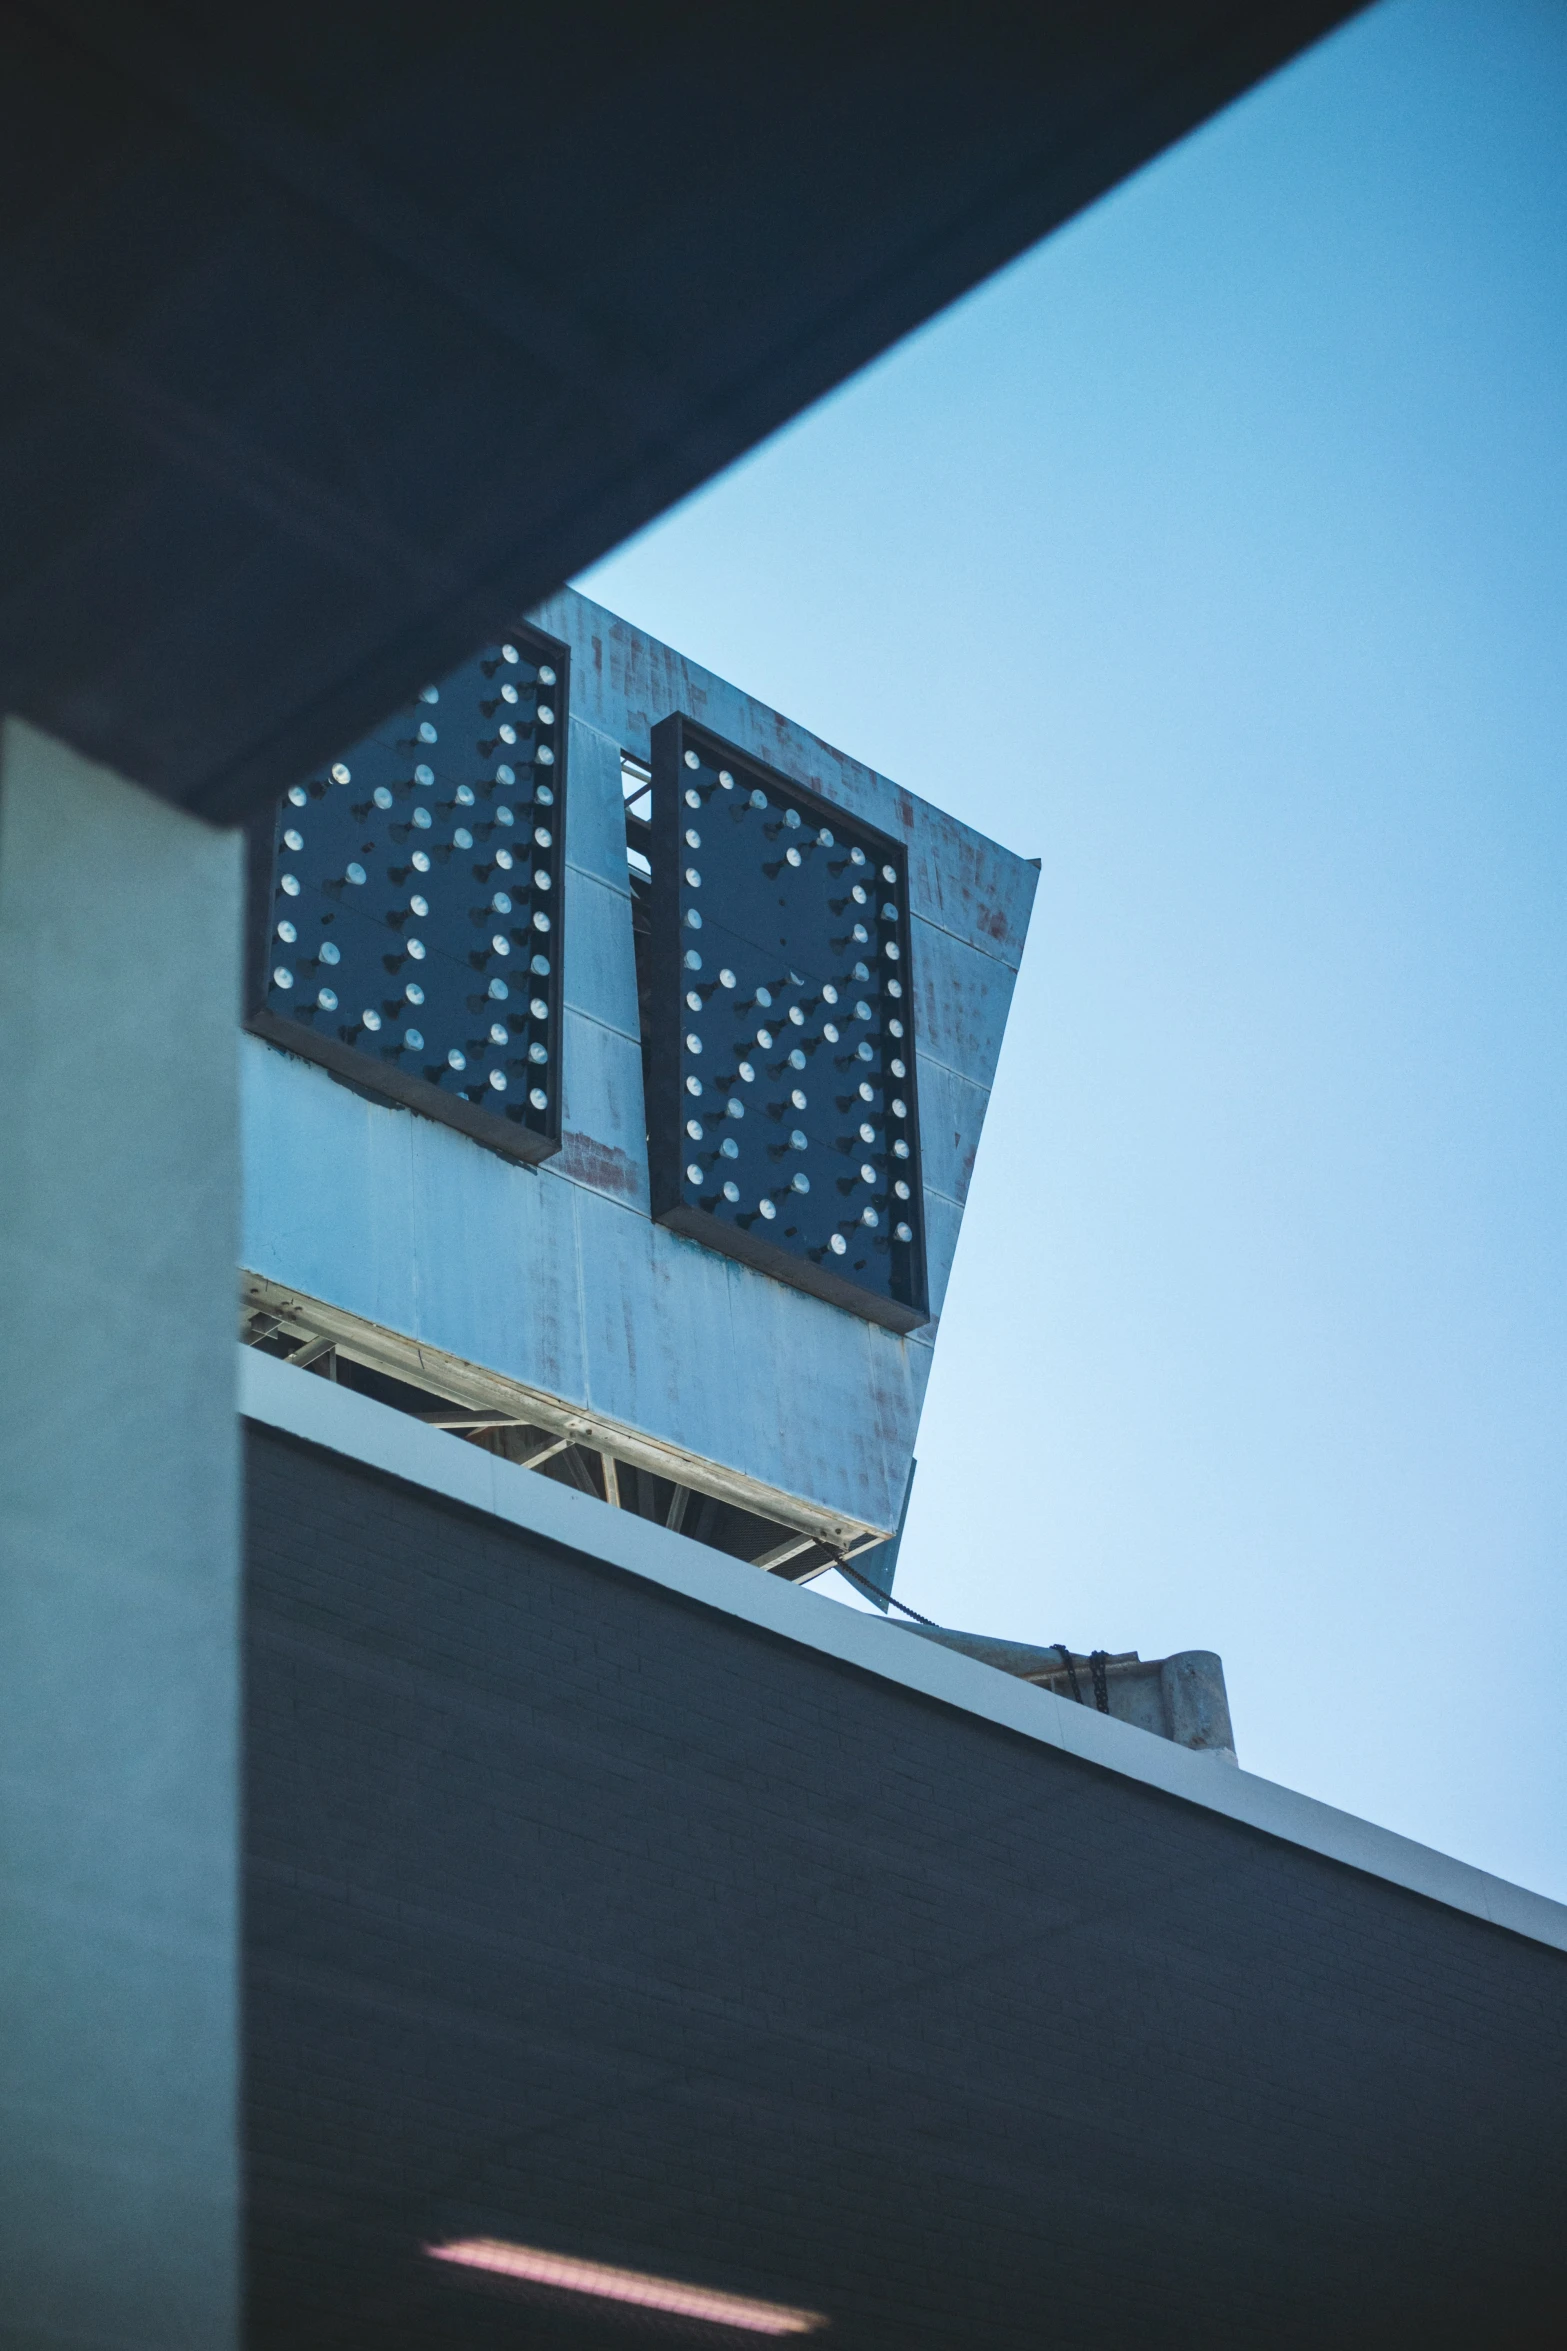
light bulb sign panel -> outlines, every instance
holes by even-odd
[[[504,1154],[536,1162],[560,1147],[561,984],[568,673],[566,648],[523,629],[491,646],[284,796],[274,818],[251,834],[248,1025],[362,1089],[454,1124]]]
[[[651,934],[652,1030],[648,1043],[650,1168],[655,1216],[669,1227],[889,1328],[905,1332],[927,1321],[906,857],[903,847],[677,714],[653,729]]]

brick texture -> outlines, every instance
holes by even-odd
[[[253,1429],[248,1454],[246,2013],[249,2340],[255,2351],[621,2345],[674,2324],[464,2278],[421,2249],[458,2236],[493,2235],[823,2311],[837,2351],[914,2351],[918,2346],[1287,2347],[1556,2343],[1567,2304],[1567,1962],[1558,1954],[1034,1744],[443,1502]],[[678,2340],[758,2341],[704,2325]]]

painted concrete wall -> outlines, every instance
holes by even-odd
[[[1035,868],[569,590],[533,616],[573,648],[569,754],[564,1149],[541,1170],[513,1165],[413,1113],[366,1103],[306,1063],[246,1038],[244,1265],[273,1280],[874,1527],[896,1526],[945,1290],[1037,879]],[[620,767],[622,750],[647,760],[653,724],[679,709],[909,845],[919,1086],[932,1323],[903,1339],[656,1226],[650,1219],[639,1032]]]
[[[232,1301],[238,1171],[235,1048],[241,879],[238,836],[218,834],[12,720],[0,752],[0,1610],[0,2331],[5,2346],[217,2351],[237,2340],[237,1980],[238,1474]]]

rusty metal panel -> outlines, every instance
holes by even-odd
[[[645,1214],[650,1213],[640,1044],[624,1033],[568,1007],[565,1016],[565,1105],[561,1148],[555,1169],[580,1184]]]
[[[911,965],[918,1049],[923,1063],[934,1058],[987,1090],[994,1074],[1015,982],[1012,967],[917,915],[913,928]]]

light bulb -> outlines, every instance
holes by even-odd
[[[506,1090],[507,1080],[504,1074],[498,1070],[491,1070],[488,1074],[488,1082],[491,1088],[498,1092]]]
[[[846,1253],[847,1244],[842,1234],[836,1232],[831,1235],[829,1245],[833,1253],[837,1255],[842,1255]]]
[[[699,769],[701,764],[699,756],[695,751],[688,749],[684,755],[685,765],[690,769],[695,770]]]
[[[726,1201],[732,1204],[738,1201],[740,1196],[738,1184],[731,1180],[726,1180],[722,1187],[722,1195]]]
[[[330,771],[332,781],[339,786],[346,786],[351,780],[351,771],[345,764],[338,762],[333,765]]]
[[[292,971],[282,965],[275,967],[272,975],[274,983],[281,990],[291,990],[294,983]]]
[[[543,1088],[536,1086],[530,1089],[529,1098],[530,1105],[537,1111],[543,1112],[547,1107],[548,1097]]]

